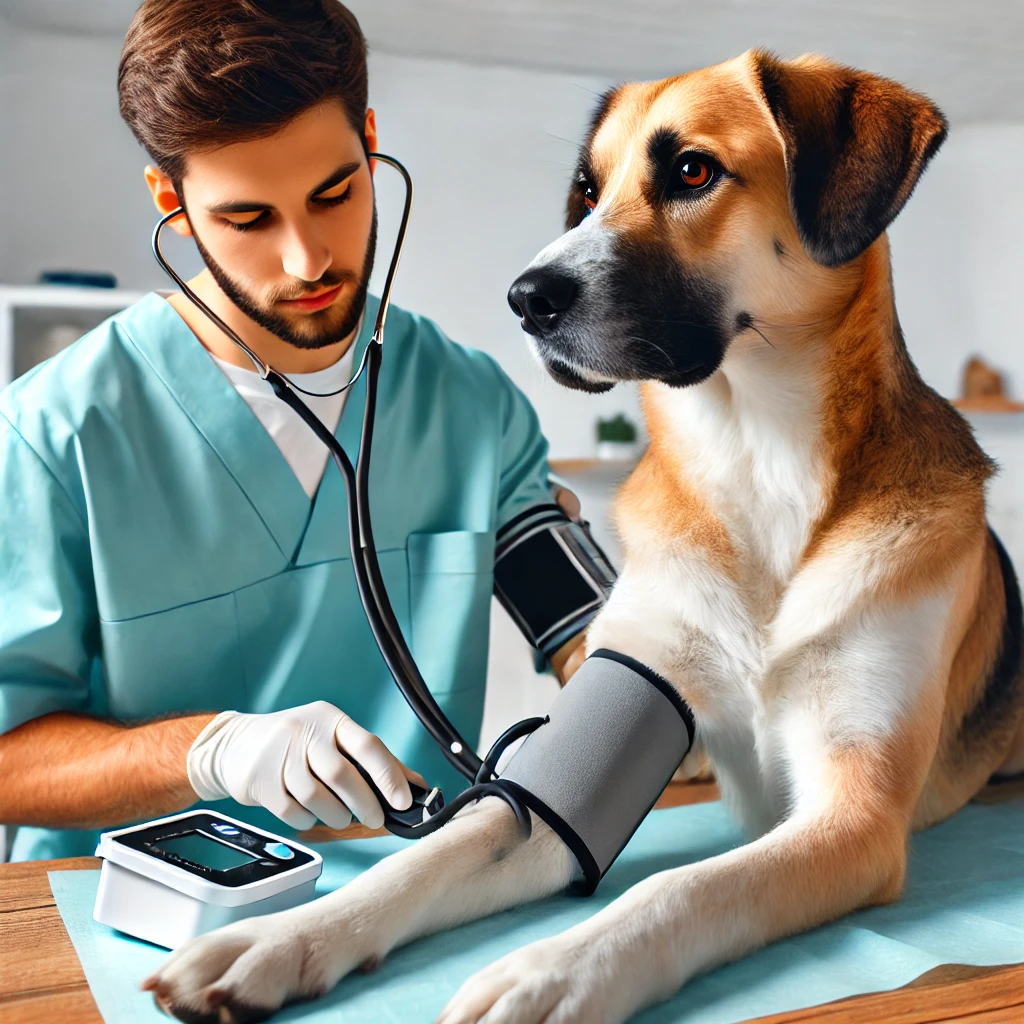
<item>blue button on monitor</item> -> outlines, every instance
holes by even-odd
[[[231,825],[223,823],[213,823],[211,827],[222,835],[233,836],[239,835],[240,831],[238,829]]]
[[[277,842],[271,842],[264,845],[265,852],[270,855],[281,860],[287,860],[294,858],[294,851],[283,843]]]

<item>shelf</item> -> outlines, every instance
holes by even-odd
[[[1003,396],[952,399],[950,403],[961,412],[989,415],[1014,415],[1024,412],[1024,403],[1017,402],[1009,399]]]
[[[146,293],[132,290],[50,285],[22,286],[0,285],[0,306],[64,309],[118,309],[127,307],[140,299]]]
[[[584,458],[550,459],[549,466],[554,473],[561,475],[569,475],[605,469],[613,471],[624,472],[634,467],[639,459],[634,458],[616,459],[601,459],[594,457],[586,457]]]
[[[139,300],[146,293],[130,290],[48,285],[24,286],[0,285],[0,388],[97,326],[100,322]]]

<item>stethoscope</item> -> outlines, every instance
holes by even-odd
[[[403,176],[406,192],[402,216],[371,339],[351,380],[335,391],[322,394],[306,391],[264,362],[177,274],[162,254],[160,232],[175,217],[187,214],[181,205],[161,218],[153,231],[152,248],[157,261],[187,297],[244,352],[264,380],[269,382],[278,398],[290,406],[327,447],[345,482],[348,507],[350,547],[359,596],[372,633],[391,675],[415,715],[439,745],[446,759],[473,784],[446,805],[440,789],[426,790],[410,781],[414,803],[404,811],[391,807],[367,771],[343,751],[373,791],[384,812],[386,829],[402,838],[418,838],[437,830],[466,805],[486,795],[499,796],[513,809],[525,839],[531,832],[530,814],[515,794],[502,786],[495,776],[496,764],[507,746],[548,721],[539,717],[520,721],[500,735],[482,761],[464,740],[440,708],[423,679],[401,631],[384,584],[374,544],[368,497],[370,459],[385,325],[393,283],[404,244],[413,196],[413,182],[407,170],[398,160],[379,153],[367,153],[368,157],[389,164]],[[364,371],[366,375],[365,407],[358,454],[355,467],[336,438],[295,392],[318,398],[337,395],[354,385]]]

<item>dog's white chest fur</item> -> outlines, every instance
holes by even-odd
[[[660,387],[661,395],[691,481],[709,501],[753,577],[743,581],[744,588],[766,586],[771,596],[751,613],[764,625],[773,617],[781,588],[788,584],[825,501],[824,471],[820,455],[820,423],[814,367],[782,356],[765,346],[763,350],[749,348],[726,360],[721,370],[699,387],[682,391]]]
[[[622,523],[628,550],[627,564],[606,608],[591,627],[587,648],[617,648],[651,665],[677,685],[694,707],[701,739],[688,760],[696,768],[700,750],[708,753],[729,808],[753,834],[761,834],[801,805],[816,804],[825,798],[820,768],[826,746],[852,734],[881,738],[891,732],[917,687],[934,676],[935,652],[906,644],[907,634],[934,635],[935,618],[949,615],[947,594],[852,621],[853,604],[887,539],[881,534],[875,551],[861,543],[807,565],[802,559],[815,523],[825,506],[829,482],[820,452],[820,417],[809,396],[817,392],[790,367],[782,367],[770,386],[765,384],[766,367],[748,351],[745,358],[692,390],[655,393],[662,424],[685,461],[685,472],[726,530],[735,557],[729,571],[699,546],[667,544],[645,524],[631,537],[631,523]],[[862,669],[865,651],[871,651],[872,671]]]

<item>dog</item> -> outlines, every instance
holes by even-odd
[[[928,99],[886,79],[810,55],[789,62],[756,49],[726,63],[662,81],[619,86],[603,97],[582,149],[567,203],[567,232],[542,251],[510,290],[510,300],[546,369],[566,386],[595,392],[638,380],[651,445],[615,500],[625,566],[608,601],[587,632],[587,651],[608,647],[645,663],[670,681],[692,709],[698,728],[683,774],[709,758],[726,804],[752,837],[746,845],[711,859],[651,875],[581,925],[519,949],[467,980],[440,1015],[441,1023],[617,1022],[676,993],[689,979],[782,937],[900,897],[909,834],[952,815],[993,776],[1024,771],[1021,601],[1012,565],[985,520],[984,485],[994,468],[957,412],[923,382],[909,358],[896,314],[886,231],[946,135],[946,120]],[[396,945],[564,890],[575,869],[565,846],[539,819],[523,842],[508,806],[491,796],[459,814],[445,828],[379,863],[340,890],[292,911],[233,924],[180,948],[146,983],[165,1010],[190,1020],[259,1020],[286,1002],[321,995],[355,967],[372,968]]]

